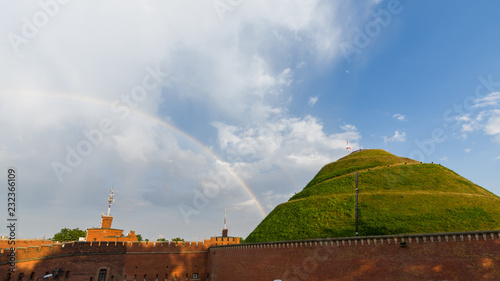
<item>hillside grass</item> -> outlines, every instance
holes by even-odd
[[[410,164],[420,163],[416,161],[408,158],[397,157],[385,151],[376,149],[377,150],[367,150],[354,153],[338,160],[323,167],[311,181],[307,184],[305,188],[310,187],[327,180],[354,172],[382,166],[407,163]]]
[[[249,242],[277,241],[333,237],[347,237],[355,235],[355,172],[359,171],[359,235],[380,235],[483,230],[493,230],[500,229],[500,197],[465,179],[449,169],[437,164],[424,164],[410,159],[398,157],[381,150],[367,150],[351,154],[322,168],[315,177],[303,190],[292,197],[289,201],[277,206],[244,241]]]
[[[355,228],[354,225],[355,220],[354,213],[352,212],[355,200],[353,195],[342,195],[331,197],[299,200],[278,205],[259,225],[245,240],[245,242],[279,241],[305,239],[313,237],[318,238],[351,236]]]
[[[499,199],[494,197],[478,195],[468,195],[464,201],[464,195],[442,193],[436,194],[426,192],[411,194],[403,192],[399,194],[360,194],[358,199],[359,203],[359,226],[358,231],[360,236],[402,234],[470,231],[483,230],[495,230],[500,229],[500,218]],[[327,197],[306,198],[284,203],[276,207],[244,241],[249,243],[256,242],[293,240],[334,237],[348,237],[355,236],[355,195],[343,194]]]
[[[445,192],[475,194],[494,196],[492,193],[463,178],[451,170],[442,166],[435,164],[414,164],[412,165],[406,165],[384,166],[369,170],[359,171],[358,183],[360,191],[364,193],[371,192],[383,192],[385,193],[407,191],[407,192],[423,190],[431,192]],[[355,193],[355,174],[350,174],[319,182],[311,187],[304,189],[292,197],[290,201],[302,198],[334,194]]]
[[[359,229],[360,235],[380,235],[420,233],[447,232],[487,230],[493,230],[500,229],[500,210],[498,206],[499,202],[498,198],[474,195],[470,195],[465,199],[463,195],[457,194],[438,194],[422,193],[414,194],[403,193],[399,194],[359,194]]]

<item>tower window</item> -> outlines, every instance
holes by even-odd
[[[105,281],[106,277],[106,271],[108,270],[104,269],[101,269],[99,272],[98,281]]]

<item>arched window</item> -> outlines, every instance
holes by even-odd
[[[98,281],[104,281],[106,280],[106,276],[107,270],[105,269],[101,269],[99,270]]]

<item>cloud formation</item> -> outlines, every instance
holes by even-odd
[[[393,142],[405,142],[406,140],[406,132],[403,132],[395,131],[394,135],[390,137],[383,137],[384,141],[384,143],[386,143],[390,141]]]
[[[318,0],[294,1],[245,1],[221,13],[210,1],[193,3],[189,2],[124,1],[118,6],[95,1],[71,2],[48,7],[37,2],[29,3],[8,2],[3,9],[12,12],[1,18],[0,33],[9,37],[0,43],[0,76],[0,121],[2,128],[0,139],[0,163],[4,166],[16,166],[23,177],[25,207],[23,211],[26,228],[21,237],[32,238],[56,232],[63,227],[96,227],[110,187],[114,185],[117,199],[113,209],[121,227],[133,227],[146,238],[158,235],[186,237],[216,235],[219,228],[213,220],[227,202],[248,202],[233,214],[244,218],[234,224],[244,237],[261,218],[254,199],[242,187],[242,178],[268,210],[307,182],[307,177],[321,166],[344,155],[346,139],[355,144],[362,136],[353,125],[346,125],[337,131],[327,131],[316,116],[292,116],[288,112],[298,69],[305,65],[313,67],[332,61],[341,54],[337,45],[344,36],[341,26],[359,17],[350,17],[352,5]],[[192,216],[205,230],[182,228],[175,234],[158,226],[153,227],[141,218],[150,216],[179,225],[187,225],[179,214],[179,202],[192,207],[199,213]],[[196,196],[216,182],[220,192],[203,206]],[[46,217],[61,217],[62,212],[68,218],[56,223],[39,224]],[[227,181],[224,171],[232,175]],[[283,186],[284,177],[289,186]]]
[[[500,109],[497,109],[500,104],[500,92],[493,92],[482,98],[474,100],[473,109],[480,109],[478,110],[474,110],[470,112],[456,117],[457,124],[460,124],[460,128],[462,133],[462,137],[466,138],[468,134],[478,131],[482,131],[486,135],[491,136],[494,142],[500,142]]]
[[[405,121],[407,120],[405,115],[399,114],[394,114],[392,117],[400,121]]]
[[[311,107],[313,107],[316,103],[318,100],[319,96],[314,96],[316,97],[309,97],[308,105]]]

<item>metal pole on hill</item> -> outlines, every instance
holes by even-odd
[[[358,172],[356,172],[355,175],[355,186],[356,190],[355,199],[356,203],[355,204],[355,224],[356,222],[355,229],[355,233],[357,237],[358,235],[358,199],[359,190],[358,187]]]

